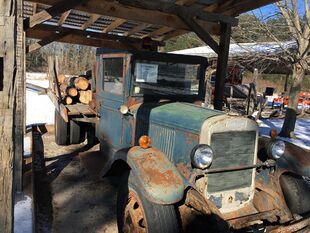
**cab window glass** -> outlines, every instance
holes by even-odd
[[[118,95],[122,95],[123,93],[123,58],[104,58],[103,61],[103,73],[104,79],[103,86],[103,90],[107,92],[113,93]]]

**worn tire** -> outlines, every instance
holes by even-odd
[[[131,174],[128,177],[128,172],[127,175],[124,175],[119,189],[117,200],[117,214],[118,228],[119,232],[136,232],[131,229],[127,231],[123,228],[130,225],[126,225],[124,217],[126,208],[131,204],[128,204],[130,199],[128,197],[133,194],[137,196],[139,200],[134,206],[138,203],[138,208],[142,208],[145,218],[144,223],[147,233],[179,233],[179,226],[176,211],[173,205],[161,205],[153,203],[146,199],[142,193],[141,189],[138,187],[142,187],[138,183],[136,178]],[[141,202],[141,207],[138,202]],[[129,220],[132,220],[131,216]]]
[[[310,211],[310,189],[308,185],[304,179],[302,177],[298,176],[294,176],[287,174],[285,174],[280,177],[280,181],[283,193],[287,204],[292,213],[301,214],[303,214],[309,211]]]
[[[69,129],[70,127],[70,134],[69,136],[70,144],[78,144],[84,141],[85,141],[85,131],[82,125],[75,121],[71,120],[70,119],[70,124]]]
[[[68,143],[68,122],[67,124],[56,109],[55,111],[55,121],[54,125],[55,135],[55,140],[56,144],[61,145],[67,145]]]

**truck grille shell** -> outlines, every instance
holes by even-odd
[[[212,169],[219,168],[225,168],[241,166],[252,165],[255,163],[255,155],[256,131],[235,131],[233,132],[229,132],[213,133],[211,137],[211,146],[214,151],[214,158],[213,162],[211,166]],[[219,192],[225,190],[234,190],[251,186],[252,184],[253,169],[249,169],[247,170],[235,171],[210,174],[208,176],[208,181],[207,192],[212,193]]]

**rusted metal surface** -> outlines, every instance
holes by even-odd
[[[125,222],[122,229],[124,233],[128,233],[133,232],[142,233],[147,232],[147,223],[142,203],[137,194],[131,190],[129,190],[127,203],[125,207],[124,214],[124,220]]]
[[[180,174],[182,174],[185,178],[189,180],[191,176],[191,170],[189,169],[191,165],[189,161],[187,164],[185,164],[181,162],[177,164],[177,167],[176,167]]]
[[[273,211],[264,212],[255,214],[249,215],[242,217],[233,219],[229,219],[228,221],[232,227],[233,226],[235,229],[239,229],[253,225],[254,222],[261,222],[261,220],[264,220],[272,218],[276,218],[275,216],[279,215],[277,210],[273,210]]]
[[[129,150],[128,155],[127,161],[131,167],[132,171],[139,179],[148,199],[153,202],[160,204],[171,204],[176,202],[182,199],[183,197],[185,187],[181,176],[171,162],[166,158],[164,154],[155,148],[143,149],[139,147],[134,147]]]
[[[292,215],[289,209],[286,204],[279,181],[278,177],[266,172],[268,174],[262,174],[262,171],[257,177],[255,183],[255,187],[260,190],[268,194],[269,200],[270,201],[272,201],[274,207],[279,210],[279,219],[280,223],[284,223],[289,221],[292,219]],[[270,208],[266,205],[270,202],[266,201],[264,203],[265,207],[263,208]],[[257,206],[259,205],[259,201],[258,203],[253,203]]]
[[[300,230],[304,230],[300,232],[310,233],[310,218],[306,218],[308,219],[303,219],[294,223],[291,224],[287,226],[281,226],[275,229],[268,231],[270,233],[289,233],[296,232]]]

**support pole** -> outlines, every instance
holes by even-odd
[[[218,110],[222,110],[223,104],[224,94],[225,82],[225,78],[227,73],[228,59],[230,42],[231,30],[231,26],[232,25],[228,24],[221,23],[221,33],[220,37],[219,50],[217,64],[216,79],[215,86],[214,107],[214,108]]]

